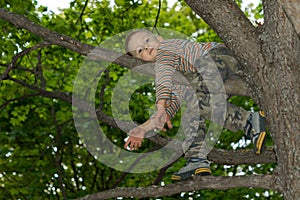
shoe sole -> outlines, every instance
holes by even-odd
[[[211,175],[211,170],[208,168],[198,168],[200,169],[196,169],[194,173],[195,175],[199,175],[203,176],[207,175]]]
[[[255,145],[255,153],[258,155],[260,155],[262,152],[264,146],[266,134],[266,132],[261,132],[259,136]]]
[[[175,175],[173,174],[171,178],[171,180],[177,181],[181,181],[186,180],[192,176],[192,175],[196,175],[205,176],[211,175],[211,171],[210,168],[199,168],[193,171],[195,172],[192,173],[185,173],[181,175]]]
[[[265,114],[264,111],[259,111],[260,116],[265,118]]]

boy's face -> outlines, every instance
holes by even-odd
[[[150,33],[144,32],[138,32],[133,35],[128,43],[128,47],[129,51],[133,56],[143,60],[146,61],[154,61],[156,57],[157,53],[157,49],[158,49],[162,40],[162,38],[160,36],[156,37],[156,36]]]

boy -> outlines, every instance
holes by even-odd
[[[206,159],[209,152],[199,146],[206,145],[202,138],[206,135],[205,122],[201,114],[205,110],[210,110],[212,98],[227,98],[218,91],[219,85],[216,79],[217,73],[221,74],[222,82],[231,77],[239,74],[241,66],[239,65],[225,45],[216,43],[198,43],[177,39],[165,40],[160,36],[156,36],[149,31],[140,29],[132,32],[126,37],[125,47],[127,54],[145,61],[155,62],[156,101],[157,111],[151,118],[141,125],[133,129],[129,133],[129,137],[124,146],[125,148],[130,147],[130,150],[135,150],[140,147],[146,133],[151,130],[156,129],[165,131],[164,126],[166,123],[168,128],[173,128],[170,119],[179,111],[182,99],[185,92],[184,86],[178,86],[173,83],[173,77],[176,71],[183,73],[192,78],[194,83],[196,79],[196,93],[198,98],[197,103],[200,109],[199,118],[199,130],[185,130],[189,137],[193,142],[185,154],[188,159],[187,165],[172,176],[172,180],[184,180],[193,175],[211,175],[210,162]],[[257,112],[251,113],[233,105],[227,103],[227,112],[219,114],[225,117],[224,127],[234,131],[244,129],[246,137],[252,140],[256,154],[261,154],[266,136],[265,125],[265,117],[263,112]],[[207,81],[212,82],[214,92],[207,89]],[[210,65],[211,58],[217,66],[217,72]],[[189,103],[196,101],[191,97]],[[216,120],[215,123],[223,123]],[[215,93],[215,96],[209,93]],[[186,149],[186,147],[181,148]]]

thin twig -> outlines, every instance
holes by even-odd
[[[13,70],[18,59],[23,56],[36,49],[45,47],[51,45],[48,42],[44,41],[32,47],[26,49],[16,54],[12,59],[12,61],[8,66],[4,73],[1,75],[0,80],[1,81],[8,78],[8,75],[11,70]]]
[[[75,23],[75,26],[80,20],[81,26],[82,24],[82,18],[84,14],[84,12],[88,4],[88,1],[90,0],[86,0],[85,3],[84,7],[83,8],[79,17]]]
[[[157,25],[160,13],[161,7],[161,0],[159,0],[159,4],[158,11],[156,16],[155,23],[153,27],[152,32],[154,31],[154,28],[155,30],[159,35],[159,32],[157,28]]]
[[[38,53],[37,57],[38,61],[37,65],[36,66],[36,74],[35,72],[36,77],[40,79],[41,83],[40,81],[40,86],[42,89],[46,89],[46,80],[43,75],[42,63],[41,56],[42,58],[41,50],[39,50]]]
[[[4,102],[0,107],[0,111],[2,111],[6,106],[15,101],[21,101],[27,98],[33,97],[35,96],[39,96],[40,94],[41,93],[37,93],[33,94],[30,94],[24,95],[20,97],[8,100],[5,100],[5,104]]]
[[[11,80],[25,87],[35,91],[39,92],[41,96],[47,97],[50,98],[56,98],[64,101],[70,103],[72,103],[72,96],[66,93],[65,93],[58,91],[52,91],[54,92],[47,91],[43,89],[33,85],[31,85],[21,80],[13,78],[9,76],[8,75],[8,80]]]

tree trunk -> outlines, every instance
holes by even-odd
[[[262,96],[264,100],[262,102],[263,107],[268,111],[268,122],[272,135],[275,145],[275,150],[277,155],[278,163],[277,169],[278,175],[278,181],[281,186],[285,199],[290,200],[300,199],[300,143],[300,125],[299,121],[300,111],[299,99],[300,89],[300,46],[299,37],[289,19],[284,12],[280,4],[276,1],[267,0],[264,5],[265,15],[265,29],[261,36],[263,40],[262,46],[264,58],[264,65],[261,70],[257,72],[262,88]]]
[[[300,47],[299,36],[297,32],[299,26],[295,16],[299,16],[299,13],[292,13],[290,7],[283,7],[291,3],[269,0],[265,0],[264,5],[264,12],[265,16],[263,25],[253,29],[241,14],[232,1],[228,0],[217,1],[215,0],[205,1],[186,0],[190,7],[198,14],[215,30],[244,66],[248,85],[251,89],[253,98],[267,114],[267,123],[274,142],[278,165],[276,169],[277,175],[277,182],[286,200],[300,199],[300,125],[299,121],[300,113],[299,97],[300,91]]]
[[[293,8],[284,6],[288,4],[286,0],[282,2],[271,0],[265,0],[264,5],[265,21],[262,26],[254,27],[238,8],[233,0],[186,0],[192,9],[199,15],[215,30],[244,66],[248,85],[252,92],[252,96],[267,114],[267,122],[274,144],[278,166],[274,175],[243,177],[224,177],[198,178],[185,184],[192,183],[195,187],[186,188],[186,192],[201,189],[227,189],[242,186],[234,182],[238,180],[242,182],[244,187],[260,187],[282,191],[286,200],[292,200],[300,198],[300,119],[300,50],[299,27],[297,14],[290,12]],[[26,29],[40,37],[46,39],[48,43],[59,45],[70,49],[83,55],[87,55],[94,47],[79,42],[69,37],[48,30],[31,22],[24,17],[0,9],[0,18],[11,22],[17,27]],[[14,79],[14,81],[26,87],[39,92],[42,96],[61,99],[67,102],[71,102],[71,96],[60,92],[50,92]],[[114,53],[104,49],[99,49],[97,55],[89,55],[99,59],[107,60]],[[114,62],[126,66],[134,66],[133,62],[139,63],[128,56],[123,56]],[[169,185],[170,192],[163,187],[161,194],[166,195],[174,193],[174,185]],[[245,159],[238,157],[238,159],[227,160],[228,164],[238,164]],[[212,152],[211,156],[214,161],[220,160],[220,152]],[[101,120],[108,123],[113,120],[107,119],[107,116],[98,114]],[[175,186],[176,192],[185,186],[181,183]],[[136,193],[134,189],[130,195],[126,189],[127,195],[131,196]],[[214,185],[221,180],[226,184]],[[231,87],[234,92],[241,88]],[[149,193],[154,192],[153,188],[149,187]],[[272,156],[271,161],[266,162],[275,162]],[[271,183],[275,178],[277,183]],[[252,163],[263,161],[257,160]],[[158,194],[150,194],[156,196]]]

